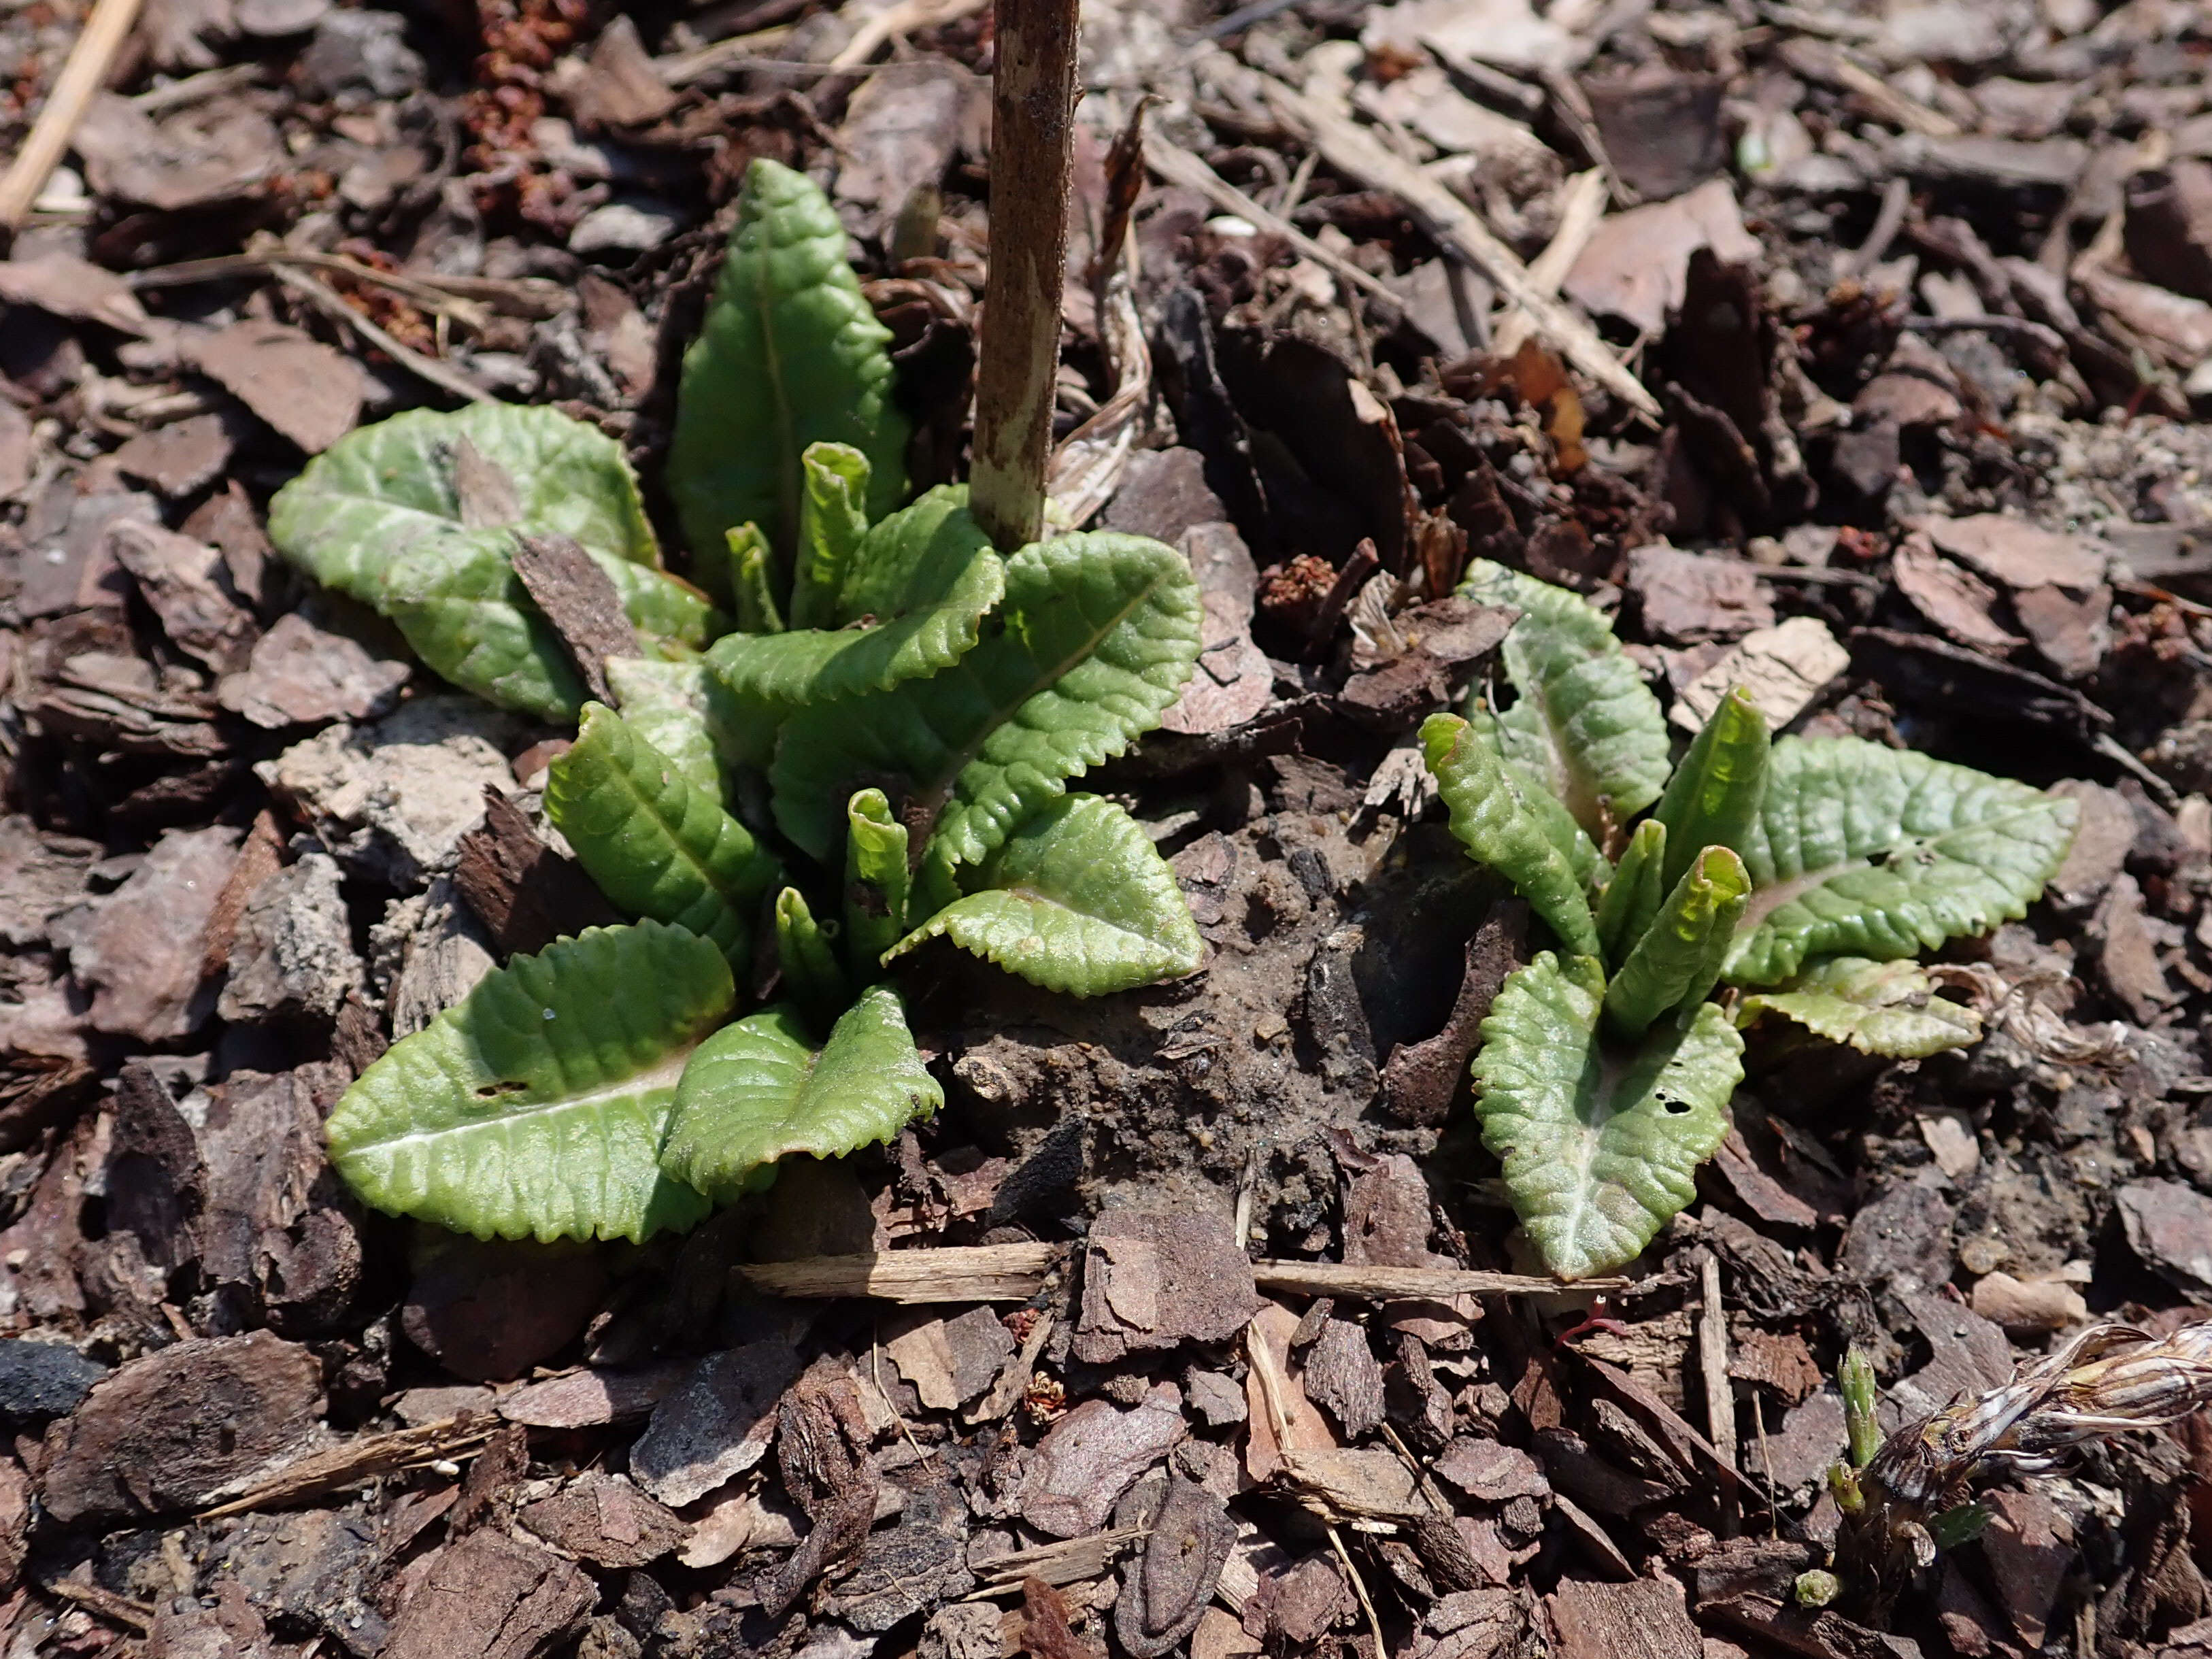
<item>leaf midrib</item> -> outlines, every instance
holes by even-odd
[[[1746,938],[1773,912],[1841,875],[1881,867],[1878,862],[1900,854],[1936,853],[1951,864],[1962,866],[1996,879],[1999,873],[1990,866],[1953,854],[1947,845],[1952,837],[1975,832],[2002,832],[2008,823],[2034,819],[2048,811],[2049,801],[2040,797],[1996,816],[1953,825],[1925,838],[1899,831],[1898,839],[1885,845],[1877,854],[1859,854],[1780,880],[1771,886],[1755,887],[1736,931],[1737,939]]]
[[[926,809],[927,823],[934,830],[962,774],[978,757],[993,735],[1008,723],[1036,696],[1053,687],[1077,665],[1094,656],[1105,638],[1152,598],[1168,577],[1164,571],[1151,578],[1103,624],[1092,630],[1083,645],[1055,664],[1032,675],[1024,690],[1001,705],[987,695],[985,700],[994,712],[968,744],[949,749],[948,761],[939,775],[915,791],[915,801]],[[957,666],[967,669],[968,658]]]
[[[792,546],[795,569],[799,465],[793,407],[783,373],[783,362],[776,331],[781,300],[773,283],[770,249],[759,250],[755,267],[757,312],[760,318],[763,354],[781,464],[776,470],[776,495],[780,519],[777,538]],[[763,213],[763,242],[772,242],[773,214]],[[777,556],[772,544],[771,557]]]
[[[726,908],[742,923],[746,920],[740,913],[738,896],[692,848],[640,783],[630,767],[611,763],[610,767],[620,786],[662,831],[665,838],[684,864],[707,888],[722,900]],[[684,775],[673,760],[660,756],[683,787],[696,790],[699,787]]]
[[[395,1152],[415,1145],[427,1145],[514,1125],[519,1121],[543,1121],[556,1114],[592,1111],[660,1088],[673,1091],[701,1038],[686,1043],[640,1072],[584,1091],[538,1101],[501,1101],[501,1109],[476,1121],[410,1132],[392,1137],[360,1139],[349,1146],[338,1159],[357,1158],[366,1152]]]

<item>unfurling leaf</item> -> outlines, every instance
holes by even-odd
[[[391,1048],[348,1090],[326,1126],[332,1164],[370,1206],[485,1237],[644,1238],[660,1230],[693,1225],[708,1207],[696,1192],[661,1173],[658,1157],[682,1074],[696,1045],[729,1015],[735,995],[727,963],[711,942],[680,929],[649,923],[590,930],[488,974],[464,1000]]]
[[[801,455],[809,445],[824,441],[851,445],[869,464],[867,517],[880,517],[902,495],[908,422],[892,402],[889,333],[876,319],[846,258],[847,232],[822,191],[802,174],[763,158],[748,167],[726,258],[699,336],[684,356],[667,477],[687,541],[703,564],[722,551],[728,529],[757,523],[786,576],[799,536]],[[708,586],[727,592],[727,574],[708,572]]]
[[[748,522],[727,530],[724,538],[727,565],[727,580],[732,590],[732,606],[741,630],[747,635],[772,635],[783,631],[786,623],[773,586],[772,556],[759,526]]]
[[[951,865],[980,863],[1020,822],[1064,790],[1066,779],[1121,752],[1173,702],[1199,653],[1200,615],[1195,584],[1182,555],[1150,538],[1108,532],[1064,536],[1024,548],[1005,562],[1006,598],[974,647],[949,667],[884,691],[805,708],[786,722],[771,776],[777,823],[797,845],[823,862],[830,860],[848,799],[858,787],[879,787],[900,800],[906,822],[936,822],[929,855]]]
[[[787,633],[730,634],[712,649],[708,661],[733,695],[769,724],[808,704],[878,690],[951,666],[975,644],[982,620],[1005,592],[1005,567],[966,508],[965,488],[941,487],[869,529],[853,556],[843,587],[831,598],[824,623]]]
[[[1649,928],[1668,890],[1662,880],[1667,836],[1665,826],[1653,817],[1638,823],[1600,898],[1595,915],[1604,961],[1614,964],[1620,963]]]
[[[1717,1148],[1728,1128],[1727,1104],[1741,1077],[1741,1040],[1717,1004],[1701,1004],[1685,1027],[1656,1027],[1636,1047],[1614,1053],[1598,1034],[1605,988],[1601,968],[1592,957],[1561,959],[1547,951],[1508,978],[1482,1028],[1484,1044],[1474,1065],[1485,1145],[1503,1159],[1504,1180],[1522,1224],[1553,1272],[1570,1280],[1603,1273],[1633,1258],[1694,1195],[1693,1171]]]
[[[1786,981],[1808,959],[1829,954],[1886,959],[1915,956],[1953,937],[1979,933],[2021,916],[2063,860],[2073,833],[2077,805],[2018,782],[1854,738],[1787,739],[1774,745],[1762,810],[1742,851],[1755,888],[1723,976],[1736,985],[1764,988]]]
[[[1578,956],[1596,954],[1599,934],[1583,886],[1568,859],[1544,833],[1522,785],[1466,720],[1441,713],[1429,717],[1420,730],[1425,758],[1449,811],[1452,832],[1474,858],[1501,872],[1569,948]]]
[[[760,901],[781,874],[777,862],[708,791],[694,782],[612,710],[586,703],[579,738],[550,766],[544,801],[549,816],[574,848],[586,872],[616,905],[633,915],[679,927],[711,940],[733,961],[747,956]]]
[[[908,830],[896,818],[881,791],[870,789],[856,793],[848,802],[844,912],[848,960],[872,979],[888,951],[906,932],[910,879]]]
[[[1502,660],[1519,701],[1495,716],[1501,753],[1562,801],[1583,830],[1596,842],[1657,799],[1669,774],[1670,749],[1661,706],[1620,645],[1605,617],[1573,592],[1487,561],[1473,561],[1457,592],[1483,604],[1510,605],[1522,612],[1502,646]]]
[[[1909,960],[1879,962],[1856,957],[1832,957],[1813,965],[1784,989],[1747,995],[1737,1012],[1737,1024],[1744,1025],[1769,1012],[1787,1018],[1827,1041],[1844,1043],[1864,1053],[1897,1058],[1920,1058],[1978,1042],[1982,1033],[1981,1018],[1972,1008],[1937,996],[1926,972]]]
[[[827,1025],[848,1003],[850,988],[830,938],[834,924],[826,927],[814,918],[804,896],[796,888],[786,887],[778,895],[774,911],[782,989],[820,1025]]]
[[[808,446],[801,457],[802,473],[798,544],[788,626],[796,630],[836,626],[838,598],[850,573],[854,556],[867,527],[866,507],[870,467],[867,457],[848,444],[819,442]]]
[[[939,910],[896,946],[894,957],[940,935],[1044,988],[1087,997],[1179,976],[1197,969],[1204,945],[1173,873],[1138,823],[1117,805],[1097,797],[1072,793],[1050,802],[1021,826],[975,870],[969,892]]]
[[[1869,1464],[1880,1450],[1884,1438],[1878,1419],[1879,1383],[1873,1364],[1859,1345],[1853,1341],[1847,1349],[1838,1371],[1838,1388],[1845,1413],[1848,1454],[1852,1468],[1863,1469]]]
[[[895,1135],[906,1123],[941,1106],[943,1092],[921,1061],[895,990],[879,984],[866,991],[836,1024],[824,1047],[815,1050],[796,1010],[780,1005],[738,1021],[702,1044],[684,1075],[662,1161],[670,1176],[719,1200],[743,1194],[762,1167],[794,1152],[835,1158]]]
[[[1653,817],[1666,827],[1668,837],[1664,883],[1671,890],[1705,848],[1718,845],[1741,854],[1764,799],[1771,747],[1764,716],[1740,688],[1724,697],[1698,734],[1667,786]]]
[[[1669,1011],[1686,1015],[1703,1002],[1717,981],[1749,892],[1750,883],[1740,858],[1726,847],[1706,847],[1669,893],[1650,926],[1636,941],[1606,991],[1605,1011],[1620,1032],[1636,1037]]]

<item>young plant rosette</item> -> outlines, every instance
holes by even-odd
[[[2023,914],[2063,860],[2075,823],[2074,802],[1918,754],[1852,738],[1770,738],[1763,717],[1741,690],[1725,697],[1674,764],[1661,708],[1601,614],[1573,593],[1486,562],[1476,562],[1460,593],[1521,612],[1501,651],[1510,707],[1471,696],[1465,715],[1436,714],[1420,733],[1456,837],[1473,858],[1504,875],[1557,941],[1506,980],[1486,1022],[1473,1068],[1485,1145],[1497,1155],[1522,1224],[1552,1272],[1572,1280],[1630,1261],[1694,1195],[1693,1173],[1726,1137],[1729,1099],[1743,1077],[1741,1027],[1769,1013],[1866,1053],[1917,1058],[1977,1040],[1974,1011],[1941,997],[1913,957]]]
[[[1109,532],[1058,535],[1001,556],[968,512],[964,487],[938,487],[904,506],[907,423],[894,403],[888,337],[863,300],[832,208],[805,177],[764,160],[752,163],[714,302],[685,360],[666,477],[700,586],[667,573],[622,447],[554,410],[495,405],[403,415],[351,435],[311,464],[272,503],[271,538],[301,569],[390,616],[428,667],[499,706],[578,728],[545,785],[545,812],[630,926],[593,929],[510,962],[364,1073],[329,1120],[332,1162],[368,1204],[479,1237],[646,1238],[763,1185],[785,1155],[839,1156],[890,1136],[943,1098],[917,1049],[890,965],[941,938],[1048,989],[1092,996],[1192,972],[1202,945],[1170,869],[1123,808],[1067,784],[1158,723],[1198,657],[1200,605],[1184,557],[1156,540]],[[513,568],[521,537],[567,536],[607,575],[641,649],[605,664],[611,704],[590,702],[567,647]],[[741,988],[767,984],[773,1000],[747,1012]]]

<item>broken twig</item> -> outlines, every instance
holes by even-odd
[[[1045,1243],[912,1249],[884,1254],[813,1257],[783,1262],[739,1265],[737,1269],[754,1287],[768,1294],[793,1297],[871,1297],[901,1303],[1023,1301],[1037,1292],[1060,1255],[1060,1247]]]
[[[97,0],[21,151],[0,181],[0,230],[13,231],[26,219],[69,145],[93,98],[99,93],[140,10],[141,0]]]

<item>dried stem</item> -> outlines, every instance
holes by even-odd
[[[0,230],[12,231],[24,222],[69,144],[92,99],[98,94],[140,9],[140,0],[97,0],[23,146],[0,182]]]
[[[971,486],[971,509],[997,545],[1008,552],[1037,538],[1042,530],[1056,378],[1076,84],[1079,0],[996,0],[994,89],[990,203],[990,256],[982,329]]]

